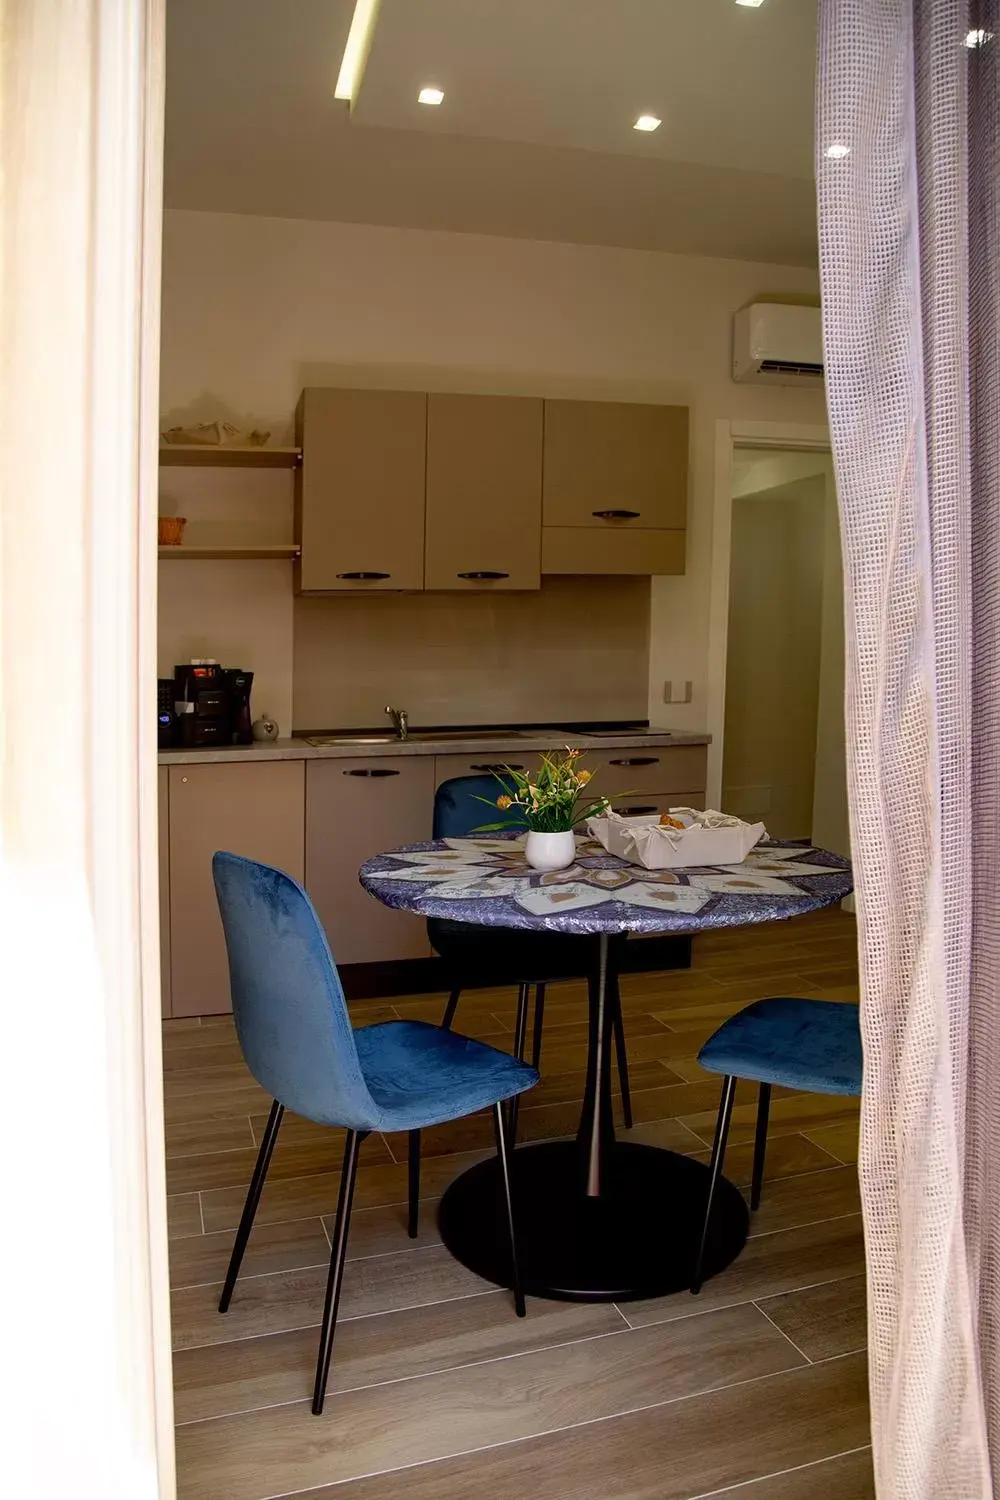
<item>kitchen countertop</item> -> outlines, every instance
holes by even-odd
[[[373,757],[423,755],[511,754],[514,750],[528,752],[560,748],[570,744],[583,750],[666,748],[709,744],[712,737],[705,733],[691,733],[651,729],[628,731],[587,733],[553,730],[511,730],[500,735],[496,731],[485,734],[470,729],[467,736],[457,737],[454,731],[442,737],[319,746],[307,744],[306,739],[295,737],[245,746],[164,750],[158,753],[160,765],[206,764],[339,758],[356,759]]]

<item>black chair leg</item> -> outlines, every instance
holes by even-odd
[[[442,1029],[450,1030],[452,1026],[459,1001],[462,992],[460,987],[451,990],[444,1015],[441,1023]]]
[[[536,986],[536,994],[533,1024],[532,1057],[531,1064],[537,1071],[540,1066],[546,985],[539,982]]]
[[[410,1238],[416,1238],[418,1233],[421,1151],[421,1133],[419,1128],[408,1132],[408,1233]]]
[[[219,1313],[226,1313],[229,1307],[251,1231],[284,1111],[284,1106],[274,1099],[271,1108],[249,1187],[228,1268],[219,1304]]]
[[[320,1415],[323,1409],[335,1334],[359,1155],[360,1144],[367,1133],[350,1130],[347,1135],[327,1287],[323,1314],[312,1405],[312,1415]]]
[[[631,1129],[633,1124],[628,1069],[627,1054],[619,985],[617,975],[612,981],[612,1003],[613,1007],[612,1020],[620,1085],[623,1121],[626,1128]]]
[[[524,1060],[526,1041],[528,1007],[531,987],[528,983],[519,984],[514,1039],[514,1055],[520,1061]],[[508,1120],[507,1127],[512,1150],[515,1143],[519,1105],[519,1096],[515,1096],[508,1104]]]
[[[761,1083],[760,1087],[755,1136],[750,1205],[751,1211],[756,1211],[759,1205],[762,1193],[771,1092],[771,1084]]]
[[[505,1134],[502,1106],[498,1103],[494,1108],[494,1122],[498,1157],[501,1165],[510,1238],[513,1289],[516,1315],[523,1318],[526,1314],[525,1299],[521,1285],[518,1261],[507,1145]]]
[[[701,1288],[704,1256],[707,1242],[716,1186],[722,1169],[734,1101],[737,1078],[728,1074],[724,1079],[711,1160],[709,1184],[704,1222],[695,1264],[691,1288],[692,1294],[697,1294]]]

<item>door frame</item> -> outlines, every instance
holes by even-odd
[[[721,807],[731,558],[733,457],[736,449],[775,450],[824,453],[832,451],[828,425],[720,419],[716,423],[714,475],[715,479],[709,607],[707,692],[707,729],[712,738],[708,748],[707,775],[707,806]]]

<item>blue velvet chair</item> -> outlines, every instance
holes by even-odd
[[[858,1005],[808,998],[776,997],[759,1000],[725,1021],[703,1046],[698,1059],[702,1067],[723,1076],[722,1094],[711,1159],[708,1200],[691,1289],[696,1294],[701,1288],[703,1262],[717,1183],[722,1171],[737,1082],[741,1078],[760,1082],[749,1208],[756,1212],[762,1191],[771,1090],[776,1083],[794,1090],[851,1096],[862,1093],[862,1053]]]
[[[450,994],[441,1025],[451,1028],[463,988],[510,985],[518,987],[514,1050],[516,1057],[524,1058],[531,987],[535,988],[531,1063],[537,1069],[540,1065],[546,983],[588,976],[589,945],[571,936],[485,927],[439,919],[427,920],[429,941],[448,967]],[[503,815],[489,806],[504,790],[515,791],[498,766],[496,773],[453,778],[439,785],[434,800],[433,835],[435,839],[468,837],[485,824],[501,821]],[[630,1129],[632,1120],[625,1036],[617,976],[618,964],[611,965],[614,976],[610,994],[624,1124]],[[516,1104],[511,1111],[516,1124]]]
[[[497,1146],[506,1193],[516,1313],[526,1314],[518,1273],[506,1138],[500,1106],[537,1083],[537,1071],[504,1052],[422,1021],[395,1021],[353,1029],[324,932],[305,890],[285,872],[229,853],[214,854],[213,872],[228,952],[234,1019],[242,1053],[253,1076],[274,1098],[240,1222],[219,1305],[220,1313],[228,1311],[285,1108],[317,1123],[346,1128],[347,1136],[317,1362],[312,1411],[321,1414],[333,1346],[360,1145],[371,1131],[409,1131],[411,1140],[409,1230],[415,1236],[419,1177],[419,1130],[493,1106]]]

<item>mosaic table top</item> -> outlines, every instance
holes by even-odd
[[[649,871],[609,854],[589,836],[578,836],[576,861],[566,870],[542,873],[529,868],[523,856],[523,839],[499,835],[447,839],[408,846],[374,856],[363,865],[358,876],[365,889],[389,907],[436,918],[480,925],[577,934],[686,932],[784,919],[839,902],[853,889],[849,862],[836,854],[805,845],[770,842],[757,845],[742,864]]]

